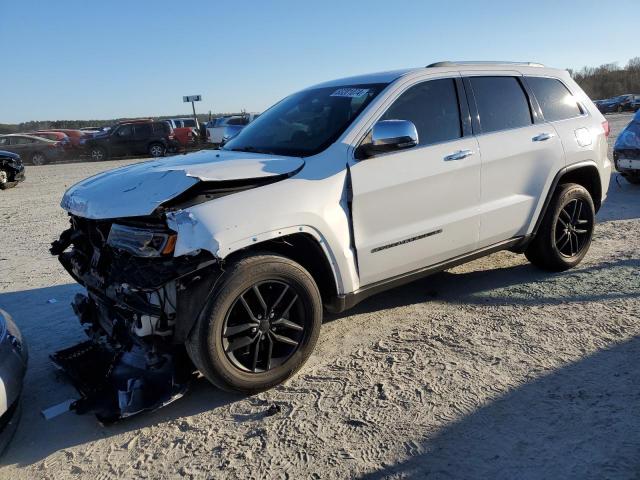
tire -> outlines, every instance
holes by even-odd
[[[39,152],[34,152],[31,157],[31,163],[38,166],[43,165],[48,162],[47,161],[46,157],[43,153]]]
[[[108,160],[110,156],[105,148],[96,146],[97,147],[91,147],[90,152],[90,156],[93,162],[94,161],[104,161]]]
[[[585,188],[577,184],[564,184],[559,186],[554,194],[536,235],[525,251],[525,255],[531,263],[542,269],[557,272],[566,270],[579,264],[588,251],[593,235],[595,223],[595,210],[592,198]]]
[[[148,150],[149,155],[155,158],[162,157],[164,156],[166,152],[166,148],[162,144],[158,143],[153,143],[149,145]]]
[[[186,342],[187,352],[198,369],[214,385],[224,390],[252,394],[263,391],[283,382],[297,371],[309,357],[317,341],[322,321],[322,305],[319,291],[311,275],[300,265],[283,256],[267,254],[251,254],[228,267],[218,282],[220,286],[213,295]],[[260,302],[254,288],[256,288],[265,302]],[[268,315],[272,308],[275,314]]]

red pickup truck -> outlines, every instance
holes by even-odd
[[[176,118],[174,119],[169,119],[163,120],[170,124],[173,129],[173,131],[176,141],[183,147],[189,146],[197,141],[199,126],[196,120],[192,118]]]

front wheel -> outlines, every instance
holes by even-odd
[[[592,198],[585,188],[577,184],[565,184],[560,186],[554,194],[551,202],[535,237],[525,252],[527,259],[536,266],[549,271],[564,271],[577,265],[585,256],[592,240],[595,223],[595,210]]]
[[[195,365],[207,379],[219,388],[251,394],[266,390],[282,382],[294,374],[309,357],[317,341],[322,320],[322,304],[317,286],[310,274],[300,265],[282,256],[266,254],[255,254],[240,260],[227,269],[220,280],[220,287],[213,296],[204,314],[197,322],[186,343],[188,353]]]
[[[106,160],[110,157],[109,156],[107,152],[104,148],[100,147],[92,147],[90,151],[90,155],[92,160],[95,161],[102,161]]]

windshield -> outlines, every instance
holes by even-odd
[[[360,113],[387,84],[363,84],[359,85],[338,86],[312,89],[296,93],[284,99],[262,114],[225,145],[223,150],[243,151],[302,157],[314,155],[325,149],[338,138]]]

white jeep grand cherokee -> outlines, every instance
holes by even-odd
[[[68,189],[61,204],[69,213],[71,226],[51,248],[72,276],[87,288],[87,296],[76,298],[75,309],[95,342],[120,354],[117,359],[138,357],[136,383],[142,389],[160,359],[174,366],[166,369],[174,385],[181,383],[177,359],[184,350],[201,373],[221,388],[251,393],[271,388],[296,372],[311,353],[319,334],[323,310],[343,311],[372,294],[502,249],[523,252],[534,265],[555,272],[576,266],[586,254],[592,238],[595,216],[607,192],[611,166],[607,153],[608,123],[567,72],[532,64],[442,62],[422,68],[365,75],[323,83],[291,95],[273,106],[222,148],[132,165],[97,175]],[[113,380],[134,399],[130,377]]]

